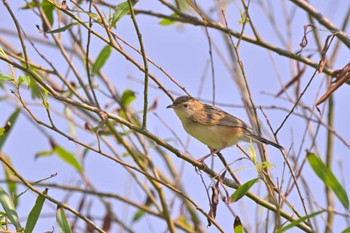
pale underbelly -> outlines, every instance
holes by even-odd
[[[184,127],[187,133],[188,133],[204,144],[208,146],[212,149],[223,149],[223,148],[231,146],[238,143],[238,141],[242,140],[240,134],[235,133],[235,129],[231,127],[215,126],[200,125],[196,124],[198,125],[193,125],[190,127]],[[230,128],[231,128],[231,132],[230,133]]]

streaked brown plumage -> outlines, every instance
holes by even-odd
[[[249,142],[251,140],[271,145],[279,149],[283,149],[283,147],[260,136],[255,134],[252,128],[250,127],[244,122],[238,118],[216,107],[202,103],[193,97],[185,96],[180,96],[170,105],[166,108],[173,108],[177,115],[180,119],[186,132],[214,150],[219,150],[236,144],[240,141],[245,141]]]

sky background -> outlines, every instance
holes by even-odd
[[[206,68],[210,61],[208,39],[202,27],[179,24],[164,26],[159,24],[160,19],[142,15],[136,15],[147,55],[167,72],[192,95],[210,103],[213,95],[211,70]],[[79,175],[56,156],[34,159],[38,152],[50,149],[49,141],[26,116],[21,114],[2,151],[12,159],[13,165],[25,178],[32,181],[39,180],[56,173],[58,174],[48,182],[77,185],[81,182]],[[286,58],[249,43],[242,41],[239,52],[256,106],[282,106],[291,110],[292,104],[280,98],[273,97],[292,77],[295,72],[295,63]],[[166,108],[172,101],[150,81],[149,102],[159,97],[158,109],[148,115],[148,130],[184,151],[166,126],[158,120],[158,116],[170,126],[187,146],[188,153],[197,159],[208,153],[207,147],[187,135],[174,112]],[[89,178],[98,190],[129,196],[137,200],[144,198],[142,191],[132,188],[133,180],[127,176],[121,166],[90,151],[84,165]],[[222,35],[209,28],[210,37],[214,47],[213,54],[215,77],[215,101],[218,106],[247,122],[248,118],[242,106],[242,100],[235,84],[232,80],[232,72],[226,69],[220,57],[221,52],[226,58],[229,54],[225,49]],[[142,110],[143,102],[143,74],[114,51],[102,70],[119,91],[129,89],[135,92],[137,97],[131,106],[136,110]],[[291,52],[298,51],[303,34],[303,26],[309,23],[305,13],[297,9],[290,25],[291,31],[286,30],[283,11],[284,3],[290,13],[294,5],[288,1],[268,1],[277,20],[276,27],[280,29],[284,38],[290,37]],[[188,195],[207,211],[209,207],[205,189],[193,166],[182,161],[172,154],[168,154],[173,158],[175,165],[183,169],[182,175]],[[338,89],[334,95],[335,107],[335,130],[349,143],[350,127],[348,121],[350,114],[348,102],[349,97],[348,84]],[[298,150],[305,128],[305,119],[292,115],[278,135],[279,143],[287,148],[293,145]],[[278,39],[276,33],[259,5],[259,1],[252,1],[250,11],[253,22],[264,40],[279,47],[286,47]],[[346,179],[350,165],[349,149],[335,137],[333,171],[349,191],[349,183]],[[10,4],[25,32],[48,42],[52,42],[51,38],[46,39],[38,31],[35,25],[41,25],[40,19],[33,16],[32,12],[18,9],[24,5],[24,1],[11,1]],[[309,1],[335,24],[340,25],[350,4],[343,1],[326,1],[319,5],[316,1]],[[255,211],[259,211],[259,205],[244,197],[240,202],[231,206],[240,216],[243,223],[255,229]],[[324,74],[317,74],[314,80],[302,99],[302,103],[310,107],[317,101],[316,94],[320,97],[325,91]],[[317,200],[324,208],[324,185],[306,164],[302,174],[308,178],[309,187],[316,196],[304,197]],[[130,17],[126,16],[118,24],[116,33],[137,48],[138,42]],[[257,177],[251,162],[244,160],[233,163],[232,167],[244,182]],[[148,229],[144,232],[163,232],[166,228],[164,222],[154,218],[135,223],[135,232]],[[230,28],[240,32],[239,16],[240,3],[233,1],[225,14]],[[218,208],[217,220],[225,231],[231,231],[234,219],[222,201]],[[42,215],[49,221],[40,221],[36,229],[38,233],[50,230],[55,223],[50,214],[57,207],[47,202]],[[37,197],[31,192],[26,192],[20,200],[18,211],[24,221]],[[185,94],[175,85],[157,68],[150,66],[150,71],[176,96]],[[271,161],[275,166],[273,171],[275,178],[282,175],[283,161],[279,152],[271,146],[267,146]],[[286,116],[286,111],[264,109],[275,131]],[[146,9],[167,14],[172,13],[156,1],[141,1],[136,5],[136,9]],[[13,101],[0,101],[0,124],[3,126],[10,114],[15,110],[13,95]],[[77,148],[75,144],[49,130],[43,129],[59,143],[74,153],[80,154],[83,149]],[[0,29],[14,30],[14,25],[2,3],[0,9]],[[349,60],[349,49],[342,45],[333,69],[342,68]],[[129,219],[133,216],[135,209],[120,202],[113,201],[113,206],[121,210],[119,217]],[[228,162],[232,162],[243,154],[235,147],[224,149],[223,153]],[[323,159],[326,145],[325,130],[322,126],[317,138],[317,145]],[[91,53],[91,58],[96,58],[104,44],[93,38]],[[314,68],[308,67],[301,80],[301,91],[314,73]],[[55,62],[62,58],[56,56],[52,48],[44,45],[37,45]],[[20,48],[19,40],[1,30],[0,37],[9,39],[13,46]],[[100,203],[92,198],[88,198],[94,213],[98,213],[104,209]],[[334,232],[338,232],[348,226],[342,217],[337,217]],[[83,141],[93,143],[94,137],[77,128],[77,133]],[[49,194],[63,200],[68,198],[65,192],[50,188]],[[41,65],[42,59],[33,52],[33,48],[28,44],[28,50],[32,59]],[[306,56],[317,48],[311,39],[309,44],[302,55]],[[40,108],[33,106],[33,112],[46,121],[46,115]],[[290,198],[297,209],[301,211],[300,202],[293,193]],[[58,117],[54,120],[62,128],[68,130],[69,126]],[[68,199],[71,204],[80,200],[81,194],[75,194]],[[300,151],[301,156],[305,156],[305,150],[311,145],[308,137],[304,146]],[[214,159],[214,171],[220,171],[222,167],[218,159]],[[154,161],[161,168],[163,160],[155,153]],[[57,111],[62,110],[62,105],[51,99],[50,106],[57,106]],[[8,66],[0,61],[0,71],[8,73]],[[262,113],[258,112],[263,128],[268,129]],[[208,10],[208,14],[214,19],[219,19],[219,15]],[[202,9],[211,9],[213,2],[209,2],[204,4]],[[270,130],[264,130],[262,135],[271,139]],[[67,68],[67,63],[61,63],[62,74]],[[329,32],[325,30],[319,34],[325,39]],[[345,212],[337,200],[336,209]],[[314,55],[311,59],[317,63],[320,56]],[[209,227],[207,232],[218,232],[214,227]],[[142,58],[133,53],[135,59],[142,63]],[[261,182],[256,188],[256,194],[263,187]],[[23,90],[23,96],[29,98],[29,93]],[[101,102],[109,102],[101,94]],[[199,97],[201,81],[205,80]],[[244,148],[248,148],[249,143],[241,143]],[[293,89],[289,89],[289,95],[294,96]],[[73,75],[68,72],[67,77],[73,79]],[[85,65],[81,63],[79,69],[83,70]],[[248,28],[246,34],[253,35]],[[211,180],[206,177],[207,186]],[[259,219],[261,225],[265,219]],[[292,232],[299,232],[296,228]],[[104,8],[106,15],[108,10]]]

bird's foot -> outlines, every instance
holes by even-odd
[[[210,157],[214,155],[215,155],[215,154],[220,152],[220,150],[215,150],[211,149],[211,152],[208,154],[196,160],[198,162],[203,164],[205,162],[203,161]]]

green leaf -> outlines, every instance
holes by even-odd
[[[135,214],[132,219],[132,223],[134,223],[138,221],[140,219],[145,215],[145,211],[141,210],[138,210]]]
[[[92,75],[96,75],[104,65],[109,57],[112,51],[112,47],[108,45],[104,47],[99,54],[94,64],[93,63],[92,71]]]
[[[9,122],[11,128],[6,131],[8,132],[0,136],[0,151],[1,151],[4,144],[6,140],[10,134],[11,130],[14,126],[17,119],[21,110],[20,108],[17,108],[11,115],[6,122]]]
[[[61,233],[71,233],[71,228],[68,221],[67,220],[64,210],[62,207],[58,207],[56,213],[56,222],[58,226],[58,232]]]
[[[80,164],[74,155],[74,154],[68,151],[64,148],[60,146],[56,146],[53,150],[53,152],[59,156],[60,158],[73,167],[80,173],[82,173],[83,170]]]
[[[14,78],[13,78],[9,76],[0,75],[0,81],[12,81],[10,82],[14,81]]]
[[[163,26],[168,26],[173,24],[177,22],[178,21],[166,18],[164,18],[158,23]],[[174,13],[169,16],[173,17],[178,17],[178,14]]]
[[[18,232],[22,230],[17,212],[16,211],[15,206],[13,202],[8,195],[4,189],[0,186],[0,202],[7,216],[15,227]]]
[[[7,54],[5,52],[2,48],[1,46],[0,48],[0,56],[7,58],[8,58]]]
[[[119,4],[114,8],[114,12],[113,17],[110,22],[110,26],[114,28],[116,28],[116,23],[123,17],[127,14],[128,14],[130,10],[128,1],[126,1]],[[133,6],[136,4],[137,0],[131,0],[132,7]]]
[[[136,99],[136,96],[134,92],[128,89],[126,89],[123,93],[121,97],[121,103],[123,106],[127,106],[133,101]]]
[[[73,119],[73,115],[74,115],[71,110],[70,108],[66,107],[64,107],[64,115],[68,121],[69,132],[71,136],[75,137],[77,136],[76,125],[76,124]]]
[[[45,198],[44,194],[45,195],[47,195],[48,191],[48,189],[46,188],[43,193],[44,195],[39,195],[36,200],[36,202],[29,214],[28,217],[25,228],[25,233],[29,233],[33,232],[33,230],[36,224],[41,212],[44,202],[46,198]]]
[[[184,215],[180,215],[177,219],[174,220],[178,222],[179,222],[184,226],[186,226],[184,227],[188,229],[185,229],[189,232],[195,232],[194,227],[191,223],[188,222],[186,217]]]
[[[269,161],[265,161],[261,163],[261,168],[263,169],[267,169],[265,168],[271,169],[275,167],[275,165],[268,162]]]
[[[23,83],[25,83],[28,88],[30,87],[31,78],[28,76],[19,76],[18,81],[18,86],[19,86]]]
[[[236,216],[234,223],[234,233],[242,233],[244,232],[244,228],[239,217],[240,216]]]
[[[35,158],[43,157],[47,157],[52,155],[54,152],[53,150],[43,150],[45,151],[41,151],[37,153],[36,152]]]
[[[40,98],[41,98],[41,89],[39,85],[37,83],[34,78],[29,77],[29,86],[31,90],[31,96],[33,99]],[[31,71],[37,75],[37,78],[38,76],[41,80],[41,76],[37,73],[35,69],[31,69]]]
[[[43,0],[41,4],[41,5],[46,16],[51,25],[52,25],[54,20],[53,16],[53,12],[55,8],[53,4],[49,3],[51,2],[47,0]]]
[[[0,137],[4,135],[8,132],[10,131],[8,130],[10,130],[12,126],[10,122],[9,121],[7,122],[6,123],[3,127],[0,127]]]
[[[348,227],[341,232],[342,233],[350,233],[350,227]]]
[[[26,3],[27,4],[22,7],[19,9],[24,10],[36,8],[37,5],[35,1],[30,2]]]
[[[310,165],[319,178],[323,181],[324,184],[332,190],[338,198],[340,202],[341,202],[345,209],[349,209],[349,201],[348,196],[345,190],[333,173],[330,168],[327,167],[317,155],[313,153],[309,153],[307,156],[308,161]]]
[[[42,98],[42,103],[45,108],[45,109],[49,109],[49,105],[50,106],[48,101],[47,100],[47,92],[48,94],[47,90],[44,89],[45,95],[46,96]]]
[[[282,228],[278,229],[275,233],[281,233],[287,230],[292,228],[293,227],[294,227],[302,222],[304,222],[306,220],[311,218],[324,212],[324,210],[320,210],[322,211],[315,212],[306,216],[302,217],[295,221],[294,221],[287,225]]]
[[[249,21],[249,17],[247,17],[246,11],[244,11],[240,10],[240,14],[241,18],[238,22],[240,24],[248,23]]]
[[[73,22],[75,23],[71,23],[63,27],[59,28],[56,29],[48,32],[46,33],[58,33],[63,32],[74,26],[75,26],[79,24],[79,22]]]
[[[259,178],[255,178],[257,179],[253,179],[245,183],[238,187],[236,191],[232,194],[230,198],[230,202],[235,202],[237,201],[244,196],[255,183],[258,182]]]
[[[250,139],[250,144],[248,148],[249,151],[252,158],[253,163],[256,165],[257,165],[256,153],[252,142],[252,139]]]
[[[6,181],[8,182],[6,182],[9,193],[11,197],[17,197],[17,186],[16,182]],[[17,177],[15,175],[11,169],[4,164],[2,162],[4,171],[5,174],[4,175],[7,181],[8,180],[16,180]],[[12,164],[11,159],[4,153],[3,152],[2,157],[7,163]],[[14,199],[14,204],[16,207],[18,203],[18,199]]]

